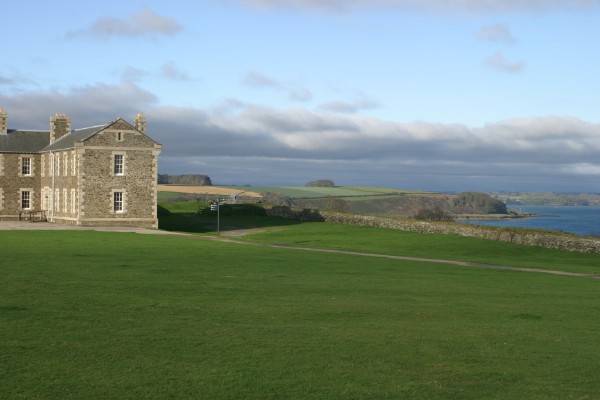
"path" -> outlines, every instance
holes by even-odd
[[[594,279],[600,279],[600,274],[594,274],[573,272],[554,270],[498,265],[462,261],[438,259],[434,259],[415,257],[380,254],[374,253],[356,252],[343,250],[327,249],[300,247],[288,245],[282,245],[265,243],[249,242],[227,238],[205,237],[216,240],[239,244],[253,245],[266,247],[305,251],[328,253],[342,254],[367,257],[391,259],[396,260],[423,262],[457,265],[462,266],[483,268],[507,270],[526,272],[532,272],[568,276],[582,277]]]
[[[245,241],[234,239],[245,235],[240,232],[239,235],[232,231],[223,236],[219,237],[169,231],[131,227],[87,227],[46,223],[37,223],[10,221],[2,221],[0,224],[0,230],[88,230],[118,232],[130,232],[144,234],[150,234],[173,235],[208,240],[212,240],[237,244],[302,251],[342,254],[355,256],[419,262],[424,262],[472,267],[540,273],[565,276],[581,277],[593,279],[600,279],[600,274],[581,273],[564,271],[488,264],[462,261],[413,257],[349,251],[345,250],[325,249],[302,247],[295,246]],[[263,230],[259,228],[256,230]]]

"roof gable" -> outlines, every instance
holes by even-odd
[[[71,131],[70,133],[63,136],[54,142],[42,149],[42,151],[53,151],[74,148],[76,142],[84,141],[91,137],[100,131],[104,129],[107,125],[101,125],[97,126],[79,129]]]
[[[160,144],[145,134],[123,119],[118,117],[116,120],[102,127],[92,134],[83,140],[90,140],[96,135],[101,133],[105,131],[133,131],[137,134],[142,136],[151,143],[155,145],[160,145]]]
[[[137,129],[122,118],[118,118],[108,124],[101,125],[73,130],[50,144],[50,131],[20,130],[10,130],[5,134],[0,134],[0,153],[34,153],[63,150],[75,148],[75,142],[81,142],[88,141],[96,135],[106,130],[124,130],[135,131],[154,144],[159,145],[159,143],[155,141]]]

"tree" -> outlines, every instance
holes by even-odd
[[[166,174],[158,174],[158,184],[172,184],[185,185],[208,186],[212,186],[211,178],[206,175],[196,174],[191,174],[175,176]]]
[[[459,194],[452,200],[452,206],[460,211],[471,211],[475,213],[490,214],[507,214],[508,211],[505,203],[484,193],[476,192],[464,192]]]
[[[305,184],[306,187],[334,187],[335,183],[331,180],[325,179],[321,180],[319,180],[311,181]]]

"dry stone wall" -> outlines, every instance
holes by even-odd
[[[550,232],[524,230],[513,228],[500,228],[469,225],[450,222],[427,222],[408,219],[392,218],[368,216],[345,214],[306,209],[300,210],[295,210],[288,207],[274,207],[267,210],[267,215],[281,217],[288,219],[313,222],[324,222],[360,226],[366,226],[430,234],[442,234],[502,241],[518,244],[557,249],[575,252],[590,253],[600,253],[600,240],[583,238],[570,235],[554,234]]]

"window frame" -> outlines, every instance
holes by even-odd
[[[119,153],[114,153],[113,156],[113,172],[114,176],[124,176],[125,174],[125,154]]]
[[[21,176],[32,176],[33,174],[33,161],[32,157],[24,156],[22,157],[21,158]]]
[[[77,206],[76,199],[76,191],[75,189],[71,189],[71,212],[72,214],[76,214],[77,209],[76,204]]]
[[[77,158],[77,154],[76,152],[72,152],[71,170],[71,174],[72,176],[76,176]]]
[[[125,209],[125,195],[124,191],[114,191],[113,194],[113,213],[117,214],[121,214],[124,213]]]
[[[51,193],[51,189],[50,189],[46,187],[42,189],[41,198],[41,206],[42,210],[47,211],[51,211],[51,197],[52,197]]]
[[[63,213],[68,213],[68,193],[66,188],[64,188],[63,191]]]
[[[32,191],[27,189],[22,189],[21,192],[20,201],[20,205],[22,210],[32,210],[33,206]],[[24,205],[27,203],[27,206]]]

